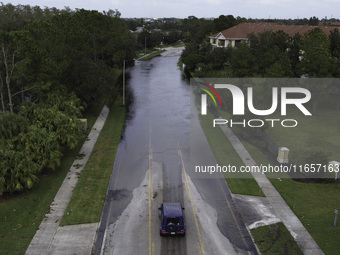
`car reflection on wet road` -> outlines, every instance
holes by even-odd
[[[192,178],[189,170],[190,148],[190,134],[193,121],[190,102],[191,92],[189,84],[182,79],[181,73],[177,66],[181,48],[164,55],[145,62],[137,62],[135,66],[130,69],[130,79],[127,86],[133,98],[129,111],[129,118],[126,124],[123,138],[119,145],[106,199],[95,249],[95,254],[147,254],[151,255],[156,254],[256,254],[256,251],[248,232],[237,213],[227,185],[223,178],[207,179]],[[180,202],[185,208],[186,235],[182,237],[173,236],[159,237],[159,226],[158,207],[164,202]],[[197,132],[202,132],[197,120]],[[209,147],[203,135],[202,141]]]

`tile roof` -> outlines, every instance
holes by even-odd
[[[220,33],[226,38],[240,39],[244,39],[248,38],[248,34],[253,33],[257,34],[262,33],[266,31],[271,31],[275,32],[281,30],[291,36],[296,35],[294,34],[299,33],[302,35],[309,31],[313,29],[317,26],[301,25],[287,25],[272,23],[268,23],[263,22],[259,23],[242,23],[232,27],[210,36],[212,38],[216,38]],[[322,29],[324,33],[328,35],[328,34],[337,27],[340,31],[340,27],[330,26],[322,26],[324,25],[318,27]]]

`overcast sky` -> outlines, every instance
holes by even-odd
[[[185,18],[192,15],[200,18],[217,17],[222,14],[227,15],[231,14],[235,17],[239,16],[249,18],[309,18],[316,15],[319,19],[326,18],[340,18],[340,0],[242,0],[68,0],[14,0],[9,2],[14,5],[21,4],[37,5],[43,7],[56,7],[61,9],[68,5],[71,9],[82,8],[89,10],[97,10],[101,11],[111,9],[118,9],[124,18],[131,17],[150,17],[155,18],[168,17]],[[6,0],[2,1],[7,4]]]

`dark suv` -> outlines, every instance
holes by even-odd
[[[180,235],[184,236],[185,234],[185,229],[184,216],[183,212],[184,208],[182,207],[181,203],[163,203],[160,208],[158,208],[159,212],[160,222],[160,235]]]

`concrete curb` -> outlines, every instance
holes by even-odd
[[[59,225],[68,204],[72,196],[74,187],[77,185],[79,173],[84,169],[87,162],[106,120],[109,113],[109,108],[104,106],[91,131],[81,149],[79,153],[82,157],[75,160],[53,201],[50,206],[49,210],[46,214],[30,244],[25,254],[29,255],[38,254],[90,254],[96,233],[98,223],[60,227]]]
[[[252,173],[254,178],[262,190],[268,200],[270,204],[274,209],[277,215],[290,232],[293,238],[294,238],[304,254],[309,255],[322,255],[324,254],[320,248],[312,237],[279,193],[264,174],[260,173]],[[229,127],[219,125],[222,130],[227,137],[242,160],[246,166],[253,166],[257,165],[249,153],[240,141],[232,131]]]

